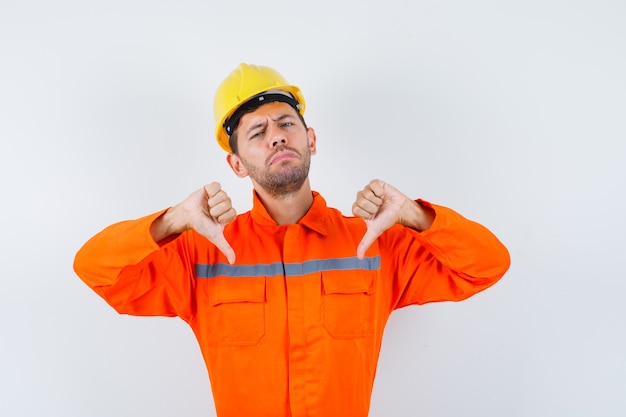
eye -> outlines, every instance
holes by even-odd
[[[280,125],[283,127],[288,127],[293,126],[294,123],[292,122],[286,122]]]
[[[260,130],[256,132],[255,131],[252,135],[251,133],[250,139],[252,139],[260,137],[264,134],[265,130]]]

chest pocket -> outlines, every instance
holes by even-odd
[[[216,343],[223,346],[248,346],[255,345],[263,338],[265,331],[266,277],[246,278],[235,278],[217,277],[209,297],[209,301],[211,305],[211,326],[209,332]]]
[[[322,273],[322,286],[323,320],[326,331],[334,338],[351,338],[366,337],[374,335],[375,329],[375,316],[374,278],[377,271],[355,271],[351,272],[341,271],[327,271]]]

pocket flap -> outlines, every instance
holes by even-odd
[[[355,270],[353,271],[328,271],[322,272],[322,278],[324,294],[369,294],[373,293],[373,282],[376,272],[376,271]]]
[[[240,278],[217,277],[210,298],[210,302],[213,306],[225,303],[241,303],[246,302],[261,303],[266,301],[266,277]]]

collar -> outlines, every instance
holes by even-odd
[[[327,207],[326,202],[322,196],[316,191],[312,191],[313,197],[313,203],[307,212],[300,220],[298,224],[306,227],[324,236],[327,234]],[[251,216],[253,221],[258,224],[266,227],[271,226],[276,227],[278,226],[274,220],[270,217],[255,191],[253,191],[253,206],[251,212]]]

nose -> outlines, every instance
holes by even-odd
[[[279,138],[274,138],[274,140],[272,142],[272,146],[273,148],[277,146],[280,142],[280,144],[284,144],[286,143],[286,139],[283,137]]]
[[[270,131],[268,136],[270,139],[270,143],[272,148],[274,148],[280,144],[286,144],[287,142],[284,132],[279,128],[277,127],[272,127],[274,128],[270,128]]]

